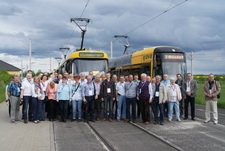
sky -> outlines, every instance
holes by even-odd
[[[28,69],[29,59],[29,40],[32,40],[32,69],[36,71],[40,69],[43,71],[49,71],[57,68],[58,64],[55,58],[62,57],[62,53],[58,48],[66,47],[70,47],[68,54],[80,47],[81,37],[81,30],[72,22],[70,22],[70,18],[77,18],[82,17],[91,19],[87,29],[84,42],[84,46],[94,50],[105,51],[110,57],[110,40],[113,44],[113,58],[122,55],[124,47],[119,41],[114,38],[114,35],[123,35],[127,34],[130,45],[127,52],[133,52],[145,48],[155,46],[174,46],[179,47],[186,51],[187,57],[188,70],[190,71],[190,53],[194,52],[193,63],[193,70],[194,74],[206,74],[210,73],[221,74],[225,74],[225,29],[224,31],[225,23],[224,17],[225,11],[225,0],[188,0],[176,7],[175,6],[185,0],[122,0],[118,1],[100,0],[25,0],[21,1],[15,0],[0,0],[0,59],[16,66],[24,70]],[[151,19],[165,11],[167,12],[152,20]],[[137,28],[148,20],[151,21],[142,26]]]

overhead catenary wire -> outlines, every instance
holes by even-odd
[[[91,0],[88,0],[85,5],[79,18],[81,18],[83,15],[87,7]],[[68,44],[72,38],[72,37],[77,26],[74,28],[74,31],[73,29],[67,42]]]
[[[187,1],[189,0],[185,0],[181,2],[170,8],[169,9],[170,5],[165,11],[164,11],[150,19],[146,21],[140,25],[132,29],[123,35],[127,35],[136,30],[148,23],[156,19],[166,13],[181,5]],[[170,6],[171,4],[172,4],[171,2]]]

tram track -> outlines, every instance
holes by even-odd
[[[98,139],[99,138],[104,145],[103,146],[107,148],[108,151],[118,151],[113,147],[114,146],[110,144],[107,139],[106,139],[91,125],[88,121],[87,123],[88,127],[92,130],[95,135],[95,137],[96,135]]]
[[[170,148],[174,149],[172,150],[181,151],[185,151],[185,150],[176,145],[169,141],[159,136],[154,133],[149,131],[142,127],[137,124],[133,123],[128,124],[132,126],[148,135],[149,140],[153,140],[150,138],[154,138],[153,137],[158,140],[162,143],[166,145],[166,146],[170,146]],[[111,143],[110,139],[103,136],[103,132],[100,132],[102,131],[96,129],[93,123],[93,126],[91,123],[87,123],[88,126],[94,133],[103,143],[107,148],[107,150],[111,151],[115,151],[120,150],[122,149],[117,149],[117,146],[115,149],[114,145],[116,144]]]

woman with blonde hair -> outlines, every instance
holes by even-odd
[[[47,87],[46,92],[48,97],[49,103],[49,121],[54,121],[56,116],[55,114],[56,98],[58,86],[58,84],[57,84],[52,81],[51,81]]]
[[[43,87],[40,83],[40,79],[37,75],[35,78],[34,76],[34,83],[32,85],[32,103],[33,119],[34,123],[36,124],[40,122],[41,114],[41,99],[43,95],[44,91],[43,93]]]

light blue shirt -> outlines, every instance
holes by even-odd
[[[164,79],[161,83],[165,86],[169,86],[170,84],[170,80],[164,81]]]
[[[89,83],[88,82],[83,85],[82,93],[83,97],[86,96],[93,96],[97,94],[99,94],[97,87],[93,82]],[[95,86],[95,93],[94,90],[94,84]]]
[[[70,100],[72,95],[72,91],[70,85],[68,84],[61,84],[63,83],[59,84],[58,90],[57,93],[57,100]]]

